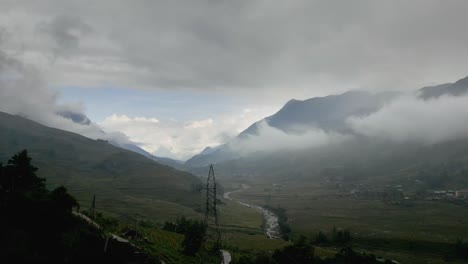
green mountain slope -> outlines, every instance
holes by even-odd
[[[293,182],[304,183],[310,182],[319,183],[337,183],[341,185],[352,186],[365,183],[375,187],[382,188],[388,185],[402,185],[409,189],[423,191],[434,189],[468,189],[468,140],[457,140],[431,145],[399,143],[375,140],[367,138],[358,138],[343,143],[330,146],[300,150],[286,150],[273,153],[257,152],[251,155],[234,160],[216,164],[219,178],[223,180],[227,178],[247,182],[270,182],[285,184]],[[192,169],[193,173],[202,175],[207,168]]]
[[[36,165],[42,169],[38,173],[40,177],[44,177],[51,186],[64,185],[80,200],[82,207],[87,207],[91,203],[92,197],[95,193],[97,202],[96,206],[99,210],[130,218],[146,217],[150,216],[158,220],[172,219],[178,215],[197,215],[196,211],[200,205],[200,196],[197,189],[201,182],[198,178],[192,175],[155,162],[139,154],[116,147],[101,140],[94,140],[72,133],[43,126],[24,118],[0,112],[0,160],[4,160],[23,149],[28,149]]]

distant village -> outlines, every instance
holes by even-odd
[[[465,190],[437,190],[431,191],[428,193],[428,197],[425,199],[432,200],[454,200],[452,199],[464,200],[468,202],[468,189],[463,189]]]
[[[468,189],[453,190],[453,189],[444,190],[444,189],[439,190],[435,190],[419,191],[420,192],[406,190],[402,185],[397,185],[387,186],[384,188],[378,189],[368,184],[355,184],[353,187],[347,190],[348,194],[352,196],[357,197],[380,200],[391,202],[396,202],[404,200],[416,200],[439,201],[460,201],[464,202],[468,204]]]

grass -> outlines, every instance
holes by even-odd
[[[272,251],[283,247],[288,244],[288,242],[281,240],[268,239],[265,235],[261,234],[249,234],[237,232],[224,232],[223,235],[223,241],[225,246],[229,249],[233,249],[236,251]]]
[[[305,234],[311,234],[321,230],[331,230],[333,226],[351,229],[355,234],[368,237],[396,237],[404,239],[417,239],[430,241],[449,242],[459,237],[468,237],[468,231],[466,227],[468,216],[468,206],[456,205],[448,202],[426,201],[415,201],[399,205],[385,203],[381,201],[358,199],[347,196],[331,195],[324,192],[318,194],[311,192],[307,193],[284,189],[282,194],[272,194],[270,198],[261,187],[254,187],[242,193],[235,194],[242,198],[260,204],[267,204],[273,206],[285,207],[294,231]],[[285,193],[297,193],[289,196]]]
[[[222,201],[226,204],[223,206],[219,206],[219,213],[220,225],[222,229],[227,231],[232,230],[238,230],[242,232],[259,234],[263,234],[262,227],[263,221],[263,217],[261,213],[251,208],[248,208],[232,201],[226,200]]]
[[[434,263],[444,263],[444,257],[457,238],[464,238],[468,237],[467,221],[468,217],[468,206],[458,205],[446,202],[426,201],[413,201],[399,205],[385,203],[381,201],[352,198],[329,188],[313,184],[296,184],[291,182],[287,184],[283,184],[280,190],[273,188],[271,184],[258,183],[243,192],[232,194],[235,198],[261,205],[280,206],[286,209],[290,225],[295,235],[302,234],[313,238],[318,231],[330,232],[334,227],[350,229],[353,237],[352,246],[359,251],[365,251],[382,257],[394,259],[404,263],[426,263],[430,261]],[[251,243],[244,247],[255,247],[255,243]]]
[[[158,256],[166,263],[182,264],[199,263],[199,260],[195,257],[190,257],[183,254],[181,244],[185,236],[179,234],[157,229],[150,229],[144,231],[144,235],[149,239],[150,245],[144,246],[149,249],[151,253]]]

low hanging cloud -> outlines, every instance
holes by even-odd
[[[435,144],[455,140],[468,138],[468,124],[465,120],[468,113],[468,96],[455,96],[447,95],[426,100],[422,98],[416,93],[407,93],[399,96],[390,101],[377,111],[367,116],[351,116],[346,119],[346,124],[349,128],[348,132],[325,131],[317,127],[301,127],[294,129],[295,133],[287,133],[274,127],[269,126],[267,122],[263,121],[259,123],[256,134],[249,134],[235,139],[227,144],[230,150],[241,155],[245,155],[256,152],[270,152],[282,150],[294,150],[307,149],[338,144],[353,139],[357,135],[365,136],[381,140],[388,140],[399,143],[406,143]]]
[[[353,137],[352,136],[343,134],[336,132],[327,132],[321,129],[313,127],[301,127],[295,131],[303,131],[300,133],[287,133],[281,130],[271,126],[267,122],[263,121],[258,124],[257,134],[251,135],[247,135],[244,137],[237,138],[229,143],[228,147],[232,150],[242,155],[244,155],[256,152],[270,152],[282,150],[298,150],[319,147],[334,144],[338,144]]]
[[[391,140],[397,142],[416,142],[424,144],[432,144],[459,139],[468,138],[468,122],[466,122],[466,117],[468,113],[468,96],[444,96],[434,99],[424,100],[415,95],[405,95],[388,104],[378,111],[368,116],[362,118],[354,117],[350,117],[347,121],[350,127],[357,133],[374,138]]]

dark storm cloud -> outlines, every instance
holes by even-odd
[[[73,70],[76,74],[68,80],[91,85],[100,85],[103,78],[107,84],[134,87],[183,88],[238,91],[242,94],[257,94],[268,90],[281,97],[307,96],[340,92],[351,88],[384,89],[416,88],[424,84],[446,82],[468,74],[468,53],[464,52],[468,42],[468,34],[464,34],[468,19],[465,13],[468,5],[466,1],[419,0],[415,1],[166,1],[63,1],[45,0],[28,3],[5,1],[3,10],[11,13],[20,12],[33,13],[35,17],[48,23],[58,43],[67,48],[76,47],[78,40],[72,31],[87,25],[93,29],[93,34],[84,35],[79,41],[85,43],[76,56]],[[74,23],[62,23],[50,17],[75,17]],[[83,58],[93,58],[97,61],[87,61],[83,64]]]

